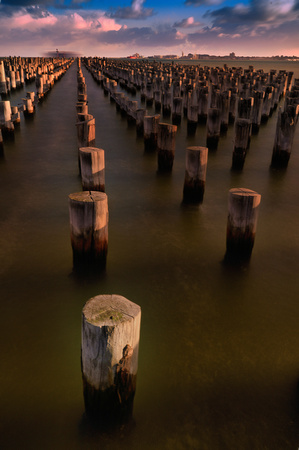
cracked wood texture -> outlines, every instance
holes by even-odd
[[[83,309],[82,316],[81,361],[85,410],[89,417],[99,419],[99,423],[124,421],[131,417],[136,386],[136,380],[138,365],[138,357],[140,330],[141,310],[139,306],[120,295],[99,295],[88,300]]]

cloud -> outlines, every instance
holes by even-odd
[[[48,17],[52,15],[45,9],[37,5],[33,5],[25,8],[25,9],[30,16],[35,19],[38,19]]]
[[[107,17],[103,15],[104,16],[100,16],[97,21],[100,29],[101,29],[102,32],[115,31],[117,31],[121,29],[122,27],[121,25],[116,23],[114,19],[108,18]]]
[[[244,36],[245,34],[252,35],[262,34],[267,30],[278,28],[283,23],[294,20],[294,14],[292,10],[294,5],[293,0],[251,0],[248,5],[238,4],[232,7],[225,7],[207,12],[203,17],[211,19],[214,27],[220,27],[224,33],[233,35],[240,33]]]
[[[204,19],[210,19],[210,25],[201,28],[196,31],[188,34],[187,39],[190,44],[194,46],[197,45],[201,48],[217,49],[217,54],[230,53],[226,50],[233,44],[233,48],[230,50],[243,54],[263,56],[278,54],[298,54],[299,30],[299,14],[294,12],[299,0],[257,0],[251,0],[248,4],[239,4],[229,7],[224,7],[208,11],[204,15]]]
[[[183,19],[179,22],[174,23],[174,25],[173,26],[177,28],[187,28],[196,27],[201,25],[200,22],[196,22],[194,19],[194,17],[188,17],[190,18]]]
[[[157,48],[162,46],[166,46],[173,47],[175,44],[174,40],[176,39],[176,30],[169,26],[156,29],[149,27],[132,27],[134,28],[123,27],[117,31],[111,31],[98,35],[98,41],[108,44],[124,44],[128,46],[138,45],[140,47],[150,47]]]
[[[0,40],[4,42],[14,42],[23,43],[23,41],[35,43],[35,39],[41,44],[45,38],[50,39],[54,47],[57,42],[64,44],[73,42],[75,47],[77,40],[88,38],[92,42],[98,34],[103,34],[112,30],[117,31],[121,29],[121,25],[117,24],[114,19],[105,17],[104,13],[99,13],[96,11],[81,11],[81,13],[75,12],[55,15],[38,7],[22,8],[8,18],[0,15]]]
[[[146,0],[132,0],[131,5],[130,7],[122,7],[117,8],[114,12],[108,13],[107,12],[107,16],[112,18],[127,19],[145,19],[154,15],[154,10],[151,8],[144,8],[143,5],[145,1]]]
[[[231,39],[240,38],[241,36],[241,34],[235,34],[231,35],[231,34],[220,33],[219,32],[218,37],[222,38],[223,37],[233,38]]]
[[[186,39],[187,35],[183,33],[182,33],[179,31],[177,31],[175,37],[178,41],[179,40]]]
[[[87,52],[97,55],[101,54],[108,56],[107,49],[114,48],[122,49],[124,56],[128,51],[129,47],[136,46],[136,50],[142,48],[159,47],[163,46],[174,47],[176,38],[176,30],[169,26],[156,28],[146,27],[139,27],[128,28],[117,23],[115,19],[105,16],[104,12],[90,11],[67,11],[63,14],[54,15],[50,13],[37,14],[35,9],[33,16],[29,14],[26,8],[21,8],[8,18],[0,14],[0,41],[5,42],[5,51],[11,54],[20,54],[21,49],[27,47],[34,54],[42,54],[57,47],[66,50],[76,50],[83,54]]]
[[[30,31],[34,31],[40,29],[44,27],[51,27],[57,23],[57,18],[52,14],[47,11],[40,8],[41,7],[36,6],[36,7],[23,8],[13,15],[11,17],[9,21],[9,29],[21,29]],[[8,20],[1,17],[0,23],[0,27],[4,30],[6,29],[8,24],[4,23]]]

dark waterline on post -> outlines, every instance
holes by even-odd
[[[13,140],[4,142],[4,156],[0,160],[0,217],[1,345],[1,396],[0,447],[4,449],[88,449],[92,448],[115,449],[252,449],[267,448],[276,450],[297,448],[299,440],[299,402],[297,389],[299,377],[299,300],[299,214],[298,209],[299,133],[297,128],[288,167],[284,170],[270,168],[278,110],[260,127],[258,135],[253,135],[242,171],[231,171],[234,130],[229,124],[227,133],[219,138],[217,151],[209,153],[204,199],[202,205],[182,205],[185,170],[185,150],[191,146],[206,146],[205,124],[198,124],[194,135],[187,134],[187,117],[183,117],[177,130],[175,152],[172,170],[167,176],[157,173],[157,153],[144,151],[144,140],[119,112],[100,86],[83,67],[87,87],[88,111],[96,121],[95,147],[105,150],[105,190],[109,199],[109,249],[105,271],[97,276],[76,277],[72,272],[72,253],[68,209],[68,194],[82,190],[78,172],[76,63],[74,63],[36,110],[32,120],[22,118]],[[81,312],[86,300],[97,295],[112,293],[122,295],[141,306],[142,320],[137,382],[133,413],[134,425],[106,434],[90,426],[85,419],[80,361]],[[228,192],[232,187],[247,187],[262,195],[254,247],[249,265],[230,266],[223,263],[226,243]],[[13,105],[26,95],[26,88],[11,95]],[[289,63],[286,70],[296,70],[295,77],[299,78],[298,63]],[[126,93],[141,106],[140,93],[135,96]],[[172,122],[161,110],[161,122]],[[274,68],[274,63],[265,63],[265,71]],[[148,105],[148,115],[155,115],[154,107]]]

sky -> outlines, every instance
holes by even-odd
[[[49,52],[73,52],[82,56],[123,57],[138,53],[143,56],[161,55],[206,54],[223,56],[233,52],[238,56],[299,56],[299,0],[137,0],[0,0],[0,56],[43,56]]]

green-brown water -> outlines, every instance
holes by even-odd
[[[89,107],[96,120],[96,145],[106,151],[106,188],[109,206],[109,246],[106,273],[97,278],[75,278],[72,274],[72,254],[69,235],[68,194],[82,189],[78,173],[75,106],[77,99],[76,68],[74,64],[37,109],[34,120],[22,122],[13,142],[5,142],[5,156],[0,163],[0,283],[1,294],[0,449],[135,449],[199,450],[248,449],[290,450],[299,447],[299,403],[297,387],[299,376],[299,133],[297,129],[289,165],[286,171],[270,171],[277,112],[252,140],[243,171],[238,173],[230,171],[233,145],[233,127],[222,137],[217,151],[209,154],[205,196],[202,206],[182,207],[185,158],[185,148],[189,145],[205,145],[205,126],[198,127],[196,135],[188,138],[185,119],[178,130],[174,166],[171,175],[158,175],[156,154],[144,154],[143,143],[85,69]],[[141,339],[133,427],[110,434],[95,431],[85,422],[80,361],[81,310],[89,298],[102,293],[117,293],[140,305],[142,309]],[[256,239],[250,265],[238,268],[224,266],[228,190],[232,187],[244,187],[255,190],[262,195]],[[298,63],[285,64],[299,77]],[[13,106],[22,95],[19,91],[10,98]]]

